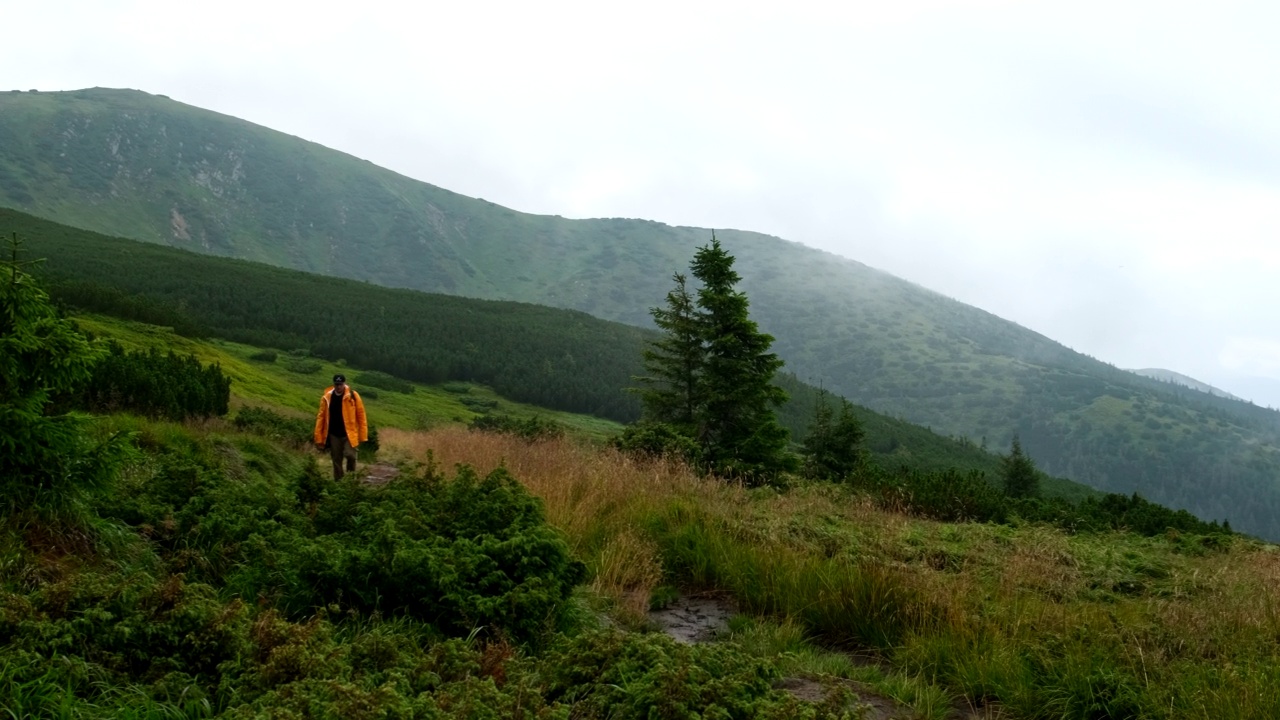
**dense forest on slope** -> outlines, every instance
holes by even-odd
[[[653,332],[602,320],[581,313],[526,304],[485,301],[386,288],[231,259],[212,257],[106,236],[61,225],[10,210],[0,209],[0,234],[23,238],[26,255],[43,259],[36,271],[48,280],[54,299],[84,309],[183,329],[188,335],[209,335],[285,351],[300,350],[426,383],[461,380],[485,383],[512,400],[625,421],[637,417],[639,401],[624,390],[641,368],[641,347]],[[866,429],[866,448],[876,461],[890,468],[979,470],[993,480],[999,473],[999,458],[966,440],[943,437],[924,428],[859,407],[853,410]],[[791,398],[778,413],[795,438],[802,438],[813,417],[817,390],[784,373],[778,380]],[[1084,486],[1059,478],[1046,478],[1046,494],[1078,500],[1091,494]]]
[[[0,93],[0,203],[70,224],[158,243],[420,290],[548,304],[647,326],[647,309],[662,300],[669,278],[711,233],[641,220],[577,220],[524,214],[422,183],[306,141],[146,93],[97,89],[69,93]],[[762,234],[725,230],[716,234],[736,259],[760,329],[778,338],[774,348],[801,379],[820,384],[864,406],[995,448],[1004,448],[1015,431],[1041,468],[1113,492],[1139,491],[1155,500],[1211,518],[1228,518],[1240,529],[1280,538],[1280,413],[1137,376],[1067,349],[1034,332],[855,262]]]
[[[390,289],[237,260],[206,257],[140,243],[114,241],[72,229],[57,237],[44,228],[30,235],[29,253],[46,260],[39,272],[49,278],[52,294],[63,302],[93,310],[124,312],[136,307],[162,321],[169,312],[190,332],[212,334],[239,342],[284,350],[303,349],[316,355],[381,370],[403,378],[428,383],[461,380],[485,383],[514,400],[625,421],[637,415],[637,402],[624,391],[636,367],[646,331],[575,312],[528,304],[479,300]],[[7,229],[14,216],[7,212],[1,220]]]

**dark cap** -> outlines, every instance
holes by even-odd
[[[345,383],[345,376],[342,374],[335,374],[333,377],[333,383],[337,383],[341,382]]]

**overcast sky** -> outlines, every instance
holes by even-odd
[[[673,224],[764,231],[853,258],[1002,316],[1116,366],[1170,368],[1267,405],[1280,407],[1280,27],[1280,3],[1072,2],[644,2],[239,2],[44,2],[6,3],[0,57],[0,89],[136,88],[252,121],[347,152],[421,180],[523,211],[577,217],[639,217]]]

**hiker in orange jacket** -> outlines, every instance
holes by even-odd
[[[314,441],[319,449],[328,449],[332,458],[335,481],[344,477],[343,462],[345,457],[347,471],[354,471],[357,457],[356,450],[360,442],[368,440],[368,427],[363,403],[358,393],[346,385],[344,374],[336,374],[333,378],[333,385],[325,390],[321,399],[314,432]]]

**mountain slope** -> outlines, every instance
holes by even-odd
[[[598,418],[635,419],[639,401],[623,389],[640,369],[641,347],[655,333],[576,312],[521,303],[476,300],[393,289],[231,259],[210,257],[72,228],[0,208],[0,234],[25,237],[24,254],[41,259],[38,269],[56,300],[72,306],[150,323],[144,337],[130,336],[129,345],[198,347],[206,361],[223,358],[153,325],[179,326],[188,336],[204,336],[290,350],[280,362],[291,381],[310,381],[300,406],[295,387],[276,376],[268,383],[245,367],[266,368],[246,362],[253,348],[241,348],[236,361],[224,363],[239,386],[256,386],[247,396],[296,409],[309,409],[326,376],[344,362],[426,383],[457,381],[485,383],[505,396],[500,412],[529,415],[529,408],[509,408],[506,398],[538,405],[560,418],[566,412],[589,413]],[[928,471],[952,468],[981,471],[994,483],[1000,474],[1000,458],[978,447],[857,406],[853,411],[866,430],[865,446],[872,460],[884,467]],[[777,378],[789,395],[778,416],[799,440],[813,421],[817,390],[785,374]],[[1060,478],[1044,478],[1044,494],[1076,501],[1093,494],[1086,486]],[[402,427],[405,413],[420,413],[415,403],[396,402]],[[493,397],[480,393],[470,407],[489,408]],[[600,420],[593,431],[598,437],[617,425]],[[577,415],[569,424],[580,427],[589,423]],[[441,410],[424,419],[426,425],[438,421]],[[451,413],[460,421],[474,413]],[[119,327],[111,327],[108,334],[119,337]]]
[[[1215,396],[1247,402],[1244,399],[1186,375],[1162,368],[1145,368],[1131,370],[1134,374],[1189,388]]]
[[[0,204],[101,232],[394,286],[486,298],[538,302],[638,325],[648,325],[647,308],[660,303],[674,272],[681,271],[711,232],[640,220],[576,220],[524,214],[415,181],[323,147],[224,116],[135,91],[88,90],[68,93],[0,93]],[[758,233],[724,230],[716,235],[737,260],[754,315],[792,371],[870,408],[1003,449],[1015,431],[1042,468],[1112,492],[1140,491],[1154,500],[1210,518],[1228,518],[1239,529],[1280,538],[1280,413],[1130,374],[1070,350],[1036,333],[850,260]]]

